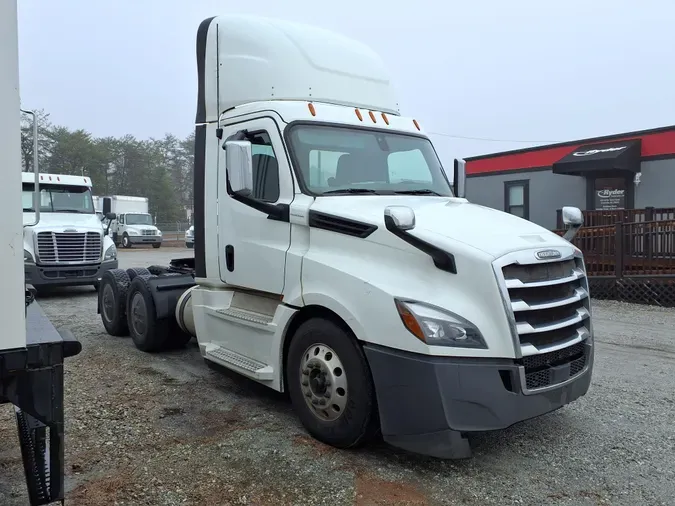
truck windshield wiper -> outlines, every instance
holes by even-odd
[[[339,189],[327,191],[322,193],[322,195],[333,194],[380,194],[380,192],[371,189],[361,188],[346,188],[342,189]]]
[[[403,190],[394,192],[397,194],[416,195],[431,195],[440,196],[442,195],[437,192],[429,189],[419,189],[415,190]]]

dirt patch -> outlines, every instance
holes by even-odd
[[[336,448],[329,446],[321,442],[310,436],[302,435],[295,436],[293,441],[295,445],[304,446],[310,449],[314,453],[321,455],[331,454],[337,452]]]
[[[97,506],[107,504],[116,504],[120,499],[127,498],[135,499],[136,495],[134,492],[134,474],[130,468],[126,468],[117,471],[113,474],[89,481],[75,488],[69,495],[69,504],[77,506]]]
[[[389,481],[380,478],[370,473],[365,472],[363,473],[358,473],[355,478],[355,491],[354,506],[365,506],[388,505],[392,504],[401,505],[428,505],[429,502],[426,496],[415,486],[409,483]]]

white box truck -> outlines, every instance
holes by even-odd
[[[118,267],[117,251],[100,218],[96,213],[91,193],[91,180],[87,177],[57,174],[39,174],[38,179],[38,198],[34,199],[36,189],[34,173],[22,172],[23,238],[25,281],[38,289],[54,286],[92,285],[97,288],[103,272]],[[41,218],[38,224],[34,225],[37,200]]]
[[[98,196],[92,196],[95,212],[101,221],[105,221],[105,217],[102,210],[102,202],[100,197]]]
[[[463,196],[464,164],[456,159],[451,185],[432,143],[415,118],[402,116],[381,58],[363,44],[315,27],[249,16],[228,15],[204,20],[197,32],[198,95],[194,183],[194,258],[174,259],[169,266],[109,271],[99,292],[99,312],[108,334],[130,334],[138,349],[153,352],[185,344],[194,335],[204,358],[277,390],[289,392],[295,410],[310,435],[342,449],[361,445],[380,431],[386,441],[403,449],[443,458],[463,458],[471,455],[467,433],[498,429],[556,410],[586,394],[590,384],[594,355],[589,290],[582,252],[569,242],[584,218],[578,208],[565,207],[563,214],[569,229],[564,238],[524,219],[468,202]]]
[[[115,244],[120,245],[125,248],[130,248],[135,244],[150,244],[155,248],[161,247],[162,241],[162,233],[154,224],[153,218],[149,213],[149,204],[147,197],[113,195],[101,197],[103,214],[112,213],[116,215],[116,219],[112,220],[110,227],[112,237]]]
[[[0,263],[4,268],[0,309],[2,328],[0,335],[0,404],[9,403],[14,405],[28,494],[28,504],[34,506],[63,501],[64,494],[64,359],[81,352],[81,344],[65,329],[57,331],[34,299],[32,288],[23,281],[21,266],[22,226],[21,207],[22,195],[18,190],[22,182],[21,178],[19,80],[16,0],[0,2],[0,116],[0,165],[3,169],[3,183],[0,187],[0,209],[3,219],[3,240],[0,244]],[[33,226],[39,226],[43,218],[49,219],[49,213],[41,214],[38,206],[32,222]],[[36,142],[34,142],[34,171],[38,171]],[[10,443],[5,437],[3,444]]]

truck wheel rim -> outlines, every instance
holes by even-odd
[[[114,301],[115,297],[112,288],[109,284],[105,284],[103,288],[102,298],[103,312],[105,318],[107,322],[112,322],[113,315]]]
[[[323,344],[315,344],[307,348],[303,355],[300,366],[300,378],[301,388],[305,401],[313,414],[322,421],[333,421],[338,419],[344,411],[348,400],[348,388],[346,373],[338,355],[329,347]]]
[[[137,292],[133,296],[131,303],[131,314],[132,316],[131,321],[134,332],[138,335],[144,335],[147,327],[146,316],[146,306],[145,301],[141,293]]]

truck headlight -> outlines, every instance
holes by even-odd
[[[34,263],[34,259],[32,255],[28,250],[24,249],[24,262],[27,263]]]
[[[104,261],[109,260],[113,260],[117,258],[117,251],[115,246],[114,244],[107,248],[107,249],[104,255]]]
[[[467,320],[457,315],[447,311],[421,302],[400,300],[396,299],[395,304],[404,326],[414,335],[423,342],[429,345],[487,349],[485,341],[477,327]]]
[[[127,231],[129,235],[138,236],[139,234],[139,232],[135,230],[129,230]]]
[[[159,236],[162,236],[162,232],[160,230],[156,230],[156,234]]]

